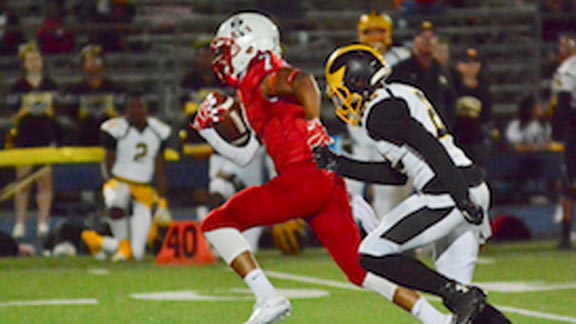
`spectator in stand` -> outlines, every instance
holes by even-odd
[[[463,148],[465,152],[475,163],[483,168],[485,167],[489,151],[490,139],[493,131],[492,120],[492,105],[488,82],[485,77],[483,65],[476,50],[472,48],[468,48],[464,57],[457,65],[456,92],[457,93],[454,132],[455,139],[459,146]]]
[[[10,12],[8,8],[7,1],[0,1],[0,55],[16,55],[18,51],[18,46],[26,41],[25,37],[19,28],[19,21],[18,17]]]
[[[453,122],[454,105],[455,91],[454,86],[445,70],[434,56],[434,47],[437,40],[433,25],[428,21],[423,21],[417,33],[414,38],[413,51],[413,55],[395,66],[390,77],[390,82],[394,82],[405,83],[421,89],[440,115],[446,126],[451,130]]]
[[[444,68],[447,75],[454,84],[457,77],[458,73],[452,61],[450,46],[449,40],[445,38],[439,37],[436,41],[433,49],[433,53],[434,57],[440,64]]]
[[[120,27],[116,25],[123,24],[127,25],[131,23],[137,10],[130,0],[90,0],[88,1],[81,1],[77,8],[77,17],[81,23],[86,23],[91,25],[91,29],[89,29],[90,38],[90,42],[101,46],[105,52],[117,52],[125,50],[126,46],[123,35],[123,30],[128,26]],[[112,26],[107,26],[107,24],[115,24]]]
[[[65,20],[66,14],[64,7],[64,2],[61,0],[50,0],[46,2],[45,13],[45,18],[42,24],[37,31],[37,37],[38,43],[43,54],[55,54],[70,53],[74,50],[75,42],[75,36],[73,32],[67,28]]]
[[[552,137],[552,128],[542,104],[535,96],[530,95],[520,101],[517,117],[510,121],[506,128],[506,139],[512,150],[518,153],[514,168],[510,171],[514,183],[519,186],[517,192],[522,199],[528,198],[532,201],[548,195],[550,199],[557,199],[555,195],[559,190],[558,186],[561,178],[561,172],[556,159],[552,159],[545,153],[550,152],[553,146]]]
[[[517,117],[510,121],[506,129],[506,139],[513,149],[520,151],[528,151],[541,150],[551,143],[551,134],[552,130],[549,121],[546,120],[546,116],[542,106],[538,100],[533,96],[527,96],[520,101],[518,109]]]
[[[101,123],[108,119],[119,115],[118,111],[124,102],[124,88],[106,76],[104,62],[103,52],[101,47],[96,45],[87,45],[81,50],[80,58],[85,75],[83,80],[79,83],[72,86],[68,91],[67,102],[73,105],[72,114],[72,118],[78,122],[78,134],[77,143],[83,146],[96,146],[100,145],[100,127]]]
[[[21,46],[19,53],[23,68],[23,75],[12,88],[7,98],[8,106],[17,112],[13,117],[16,127],[11,132],[12,143],[8,145],[16,148],[43,147],[55,145],[57,141],[54,118],[54,113],[58,90],[57,85],[44,73],[42,57],[38,48],[33,42]],[[49,220],[53,194],[52,171],[36,180],[37,186],[38,222],[37,233],[39,238],[44,238],[49,233]],[[30,189],[29,187],[16,194],[14,203],[15,207],[16,221],[12,234],[13,238],[23,238],[25,234],[25,225]],[[32,173],[34,168],[33,166],[16,167],[16,178],[20,179]]]

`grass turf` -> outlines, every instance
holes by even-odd
[[[250,314],[253,303],[242,282],[221,262],[211,266],[192,267],[156,266],[151,257],[140,263],[119,263],[101,262],[83,256],[74,258],[0,259],[0,323],[242,323]],[[474,281],[481,283],[492,282],[539,282],[549,284],[576,284],[576,252],[557,252],[553,242],[532,242],[530,243],[490,244],[482,252],[482,259],[490,261],[479,263]],[[411,316],[372,293],[272,277],[271,281],[280,289],[317,289],[329,292],[330,296],[316,299],[292,299],[293,313],[284,323],[418,323]],[[576,288],[540,291],[518,292],[490,292],[489,300],[496,305],[566,317],[557,320],[504,311],[514,323],[576,323]],[[346,283],[345,277],[322,249],[308,249],[300,257],[281,257],[277,251],[262,251],[258,257],[265,270],[336,281]],[[231,301],[178,301],[138,300],[131,297],[134,293],[167,292],[193,291],[200,294],[224,298],[233,297]],[[13,305],[9,303],[57,299],[88,299],[96,304],[80,305],[42,306]],[[443,308],[438,301],[433,301],[434,305]]]

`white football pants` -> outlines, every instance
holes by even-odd
[[[480,244],[491,235],[487,214],[490,198],[490,193],[485,183],[470,189],[471,199],[485,210],[484,223],[477,226],[470,224],[465,220],[449,194],[436,195],[424,194],[413,194],[382,218],[379,226],[366,237],[361,244],[359,251],[361,253],[378,257],[398,253],[417,248],[433,243],[434,249],[435,264],[439,272],[449,277],[465,283],[471,282],[478,254]]]

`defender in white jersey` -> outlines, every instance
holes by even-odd
[[[337,155],[326,148],[316,149],[315,156],[318,164],[343,176],[374,183],[401,185],[410,180],[417,191],[390,211],[376,228],[363,241],[359,249],[361,264],[366,270],[380,275],[403,286],[433,294],[443,298],[444,304],[457,316],[457,323],[508,323],[504,316],[486,303],[486,296],[479,288],[468,285],[471,281],[480,243],[491,235],[487,215],[489,204],[489,191],[482,178],[482,174],[456,145],[432,106],[420,90],[406,85],[384,83],[391,71],[381,55],[369,46],[354,44],[333,51],[326,65],[327,92],[336,107],[336,115],[346,123],[360,126],[375,145],[383,162],[368,162]],[[401,252],[426,245],[434,242],[436,249],[435,262],[439,272],[432,270],[416,259]]]
[[[561,238],[559,246],[560,249],[570,249],[572,246],[570,237],[571,233],[573,202],[576,197],[576,132],[574,131],[576,128],[576,35],[562,35],[560,38],[560,54],[562,61],[561,65],[556,70],[551,87],[552,93],[551,104],[555,111],[553,120],[554,130],[554,138],[564,142],[565,146],[565,162],[568,182],[565,185],[564,196],[562,200],[563,212],[561,234]]]
[[[164,153],[171,131],[170,127],[156,118],[147,116],[146,105],[140,94],[131,94],[127,99],[125,116],[111,119],[101,125],[103,144],[106,153],[103,163],[103,172],[106,182],[103,187],[103,194],[112,237],[103,237],[93,231],[83,231],[82,238],[94,256],[103,257],[107,254],[113,255],[113,261],[139,260],[144,257],[147,240],[154,216],[154,223],[162,225],[171,222],[166,196],[167,188],[164,163]],[[158,193],[151,186],[152,181],[157,185]],[[155,206],[156,212],[152,214]]]
[[[365,183],[346,178],[347,187],[351,197],[351,201],[355,217],[362,226],[366,232],[370,231],[370,221],[371,215],[375,215],[378,220],[412,193],[412,187],[410,183],[395,186],[374,184],[371,186],[373,195],[372,203],[375,213],[367,209],[362,197],[365,189]],[[388,65],[392,67],[411,56],[410,51],[404,46],[393,46],[393,21],[388,14],[372,12],[361,16],[358,22],[358,39],[360,43],[370,46],[383,56]],[[352,140],[352,156],[357,159],[367,161],[383,161],[373,142],[359,126],[347,124],[348,131]]]

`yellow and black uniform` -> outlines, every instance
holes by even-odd
[[[68,91],[67,102],[73,106],[73,118],[77,119],[79,128],[78,133],[77,144],[84,146],[98,146],[100,143],[100,125],[110,118],[118,116],[124,101],[124,88],[115,82],[105,78],[98,88],[91,87],[88,82],[84,81],[71,87]]]
[[[15,132],[12,145],[15,147],[37,147],[55,145],[58,137],[54,115],[55,106],[58,95],[58,87],[50,78],[44,77],[38,87],[34,87],[23,77],[13,86],[7,97],[7,101],[8,107],[17,112]]]

